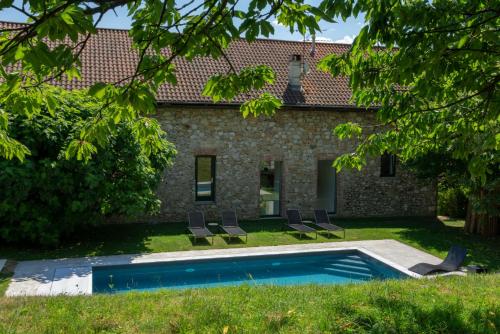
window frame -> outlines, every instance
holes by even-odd
[[[396,175],[396,156],[397,155],[386,152],[381,156],[380,161],[380,177],[395,177]],[[387,160],[388,165],[387,168],[384,168],[384,159],[388,159]]]
[[[195,202],[215,202],[216,198],[216,155],[196,155],[195,158]],[[210,190],[211,194],[208,196],[199,196],[198,193],[198,158],[210,158],[210,170],[212,181]]]

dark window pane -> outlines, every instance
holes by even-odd
[[[260,212],[261,216],[280,216],[280,196],[282,172],[282,163],[278,161],[267,161],[261,163],[260,172]]]
[[[317,205],[319,209],[326,209],[328,213],[334,213],[336,204],[336,180],[335,182],[336,174],[335,170],[332,166],[333,162],[332,160],[318,160],[317,190],[317,197],[318,203]]]
[[[381,157],[381,176],[384,177],[390,177],[395,176],[396,170],[396,158],[394,154],[384,153]]]
[[[209,200],[213,201],[215,198],[215,157],[211,156],[197,156],[196,159],[196,200]]]

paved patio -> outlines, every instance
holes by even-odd
[[[28,261],[21,262],[17,265],[11,282],[6,292],[6,296],[49,295],[64,295],[92,294],[92,266],[118,265],[138,263],[170,262],[168,261],[201,259],[278,254],[302,252],[312,252],[332,250],[347,250],[354,249],[359,250],[413,277],[422,277],[406,269],[420,262],[426,262],[434,264],[440,263],[441,259],[395,240],[388,239],[386,240],[373,240],[291,245],[239,248],[200,250],[144,254],[121,255],[63,259]]]

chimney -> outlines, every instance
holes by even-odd
[[[288,84],[291,90],[298,91],[302,90],[301,89],[302,71],[303,71],[302,66],[302,59],[301,55],[297,54],[293,54],[295,55],[290,56],[289,64],[288,79]]]
[[[316,49],[315,41],[316,39],[315,34],[312,35],[312,40],[310,52],[310,56],[314,58]]]

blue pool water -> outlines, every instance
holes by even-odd
[[[375,279],[402,278],[406,275],[358,251],[337,252],[306,253],[287,255],[277,255],[189,261],[178,261],[169,263],[137,264],[114,266],[105,266],[93,267],[93,293],[111,293],[135,290],[152,290],[164,288],[198,288],[247,284],[252,285],[289,285],[312,284],[337,284],[362,282]]]

